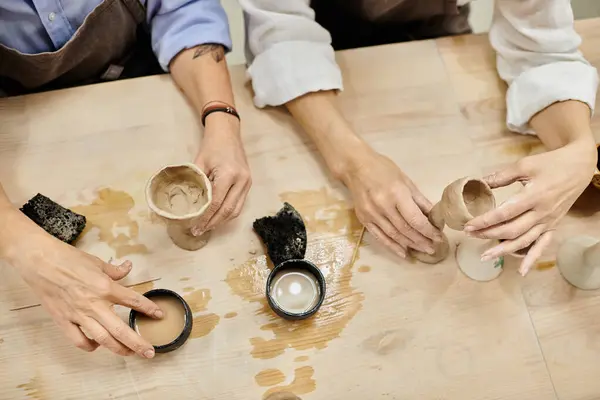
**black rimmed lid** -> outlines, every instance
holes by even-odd
[[[173,341],[167,344],[154,347],[156,353],[165,353],[173,351],[182,346],[187,340],[191,334],[193,323],[193,318],[191,309],[185,300],[180,295],[173,291],[166,289],[154,289],[144,293],[144,296],[150,299],[158,297],[169,297],[177,299],[183,306],[185,314],[185,320],[183,329],[180,335]],[[133,330],[137,332],[136,322],[137,316],[141,314],[135,310],[131,310],[129,317],[129,325]]]
[[[276,314],[285,319],[292,320],[298,320],[305,319],[315,314],[321,306],[325,298],[326,290],[325,278],[317,266],[305,259],[291,259],[283,262],[274,268],[269,275],[266,284],[266,294],[269,306]],[[274,292],[276,289],[277,279],[287,272],[303,274],[310,279],[314,279],[316,290],[314,301],[309,301],[309,305],[306,309],[298,310],[294,310],[286,309],[286,305],[282,301],[278,300],[278,294]]]

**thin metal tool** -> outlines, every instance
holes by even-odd
[[[137,286],[148,283],[154,282],[160,280],[161,280],[160,276],[159,278],[155,278],[144,281],[129,285],[124,286],[128,288],[129,288]],[[38,307],[42,305],[40,304],[34,304],[32,305],[28,305],[15,308],[8,310],[11,311],[17,311]]]

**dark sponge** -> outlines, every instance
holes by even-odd
[[[64,242],[71,244],[77,239],[84,229],[86,225],[86,217],[75,213],[61,206],[50,199],[38,193],[19,210],[47,232],[53,236]]]
[[[269,216],[258,219],[252,224],[255,231],[261,238],[267,249],[269,257],[275,266],[287,260],[294,259],[304,259],[307,245],[307,237],[305,225],[300,214],[288,203],[286,202],[281,210],[273,217]]]

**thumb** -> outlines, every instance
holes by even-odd
[[[511,184],[523,178],[523,175],[520,168],[518,167],[517,163],[515,163],[499,171],[497,171],[483,178],[483,179],[492,189],[506,186]]]
[[[116,281],[121,279],[128,275],[132,268],[132,262],[127,260],[120,264],[116,265],[110,261],[107,263],[102,261],[101,267],[102,271],[109,276],[112,280]]]

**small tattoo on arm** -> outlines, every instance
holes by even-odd
[[[197,46],[193,55],[193,59],[201,57],[207,54],[211,54],[215,62],[219,63],[224,60],[225,56],[225,52],[223,46],[219,44],[205,44],[203,45]]]

